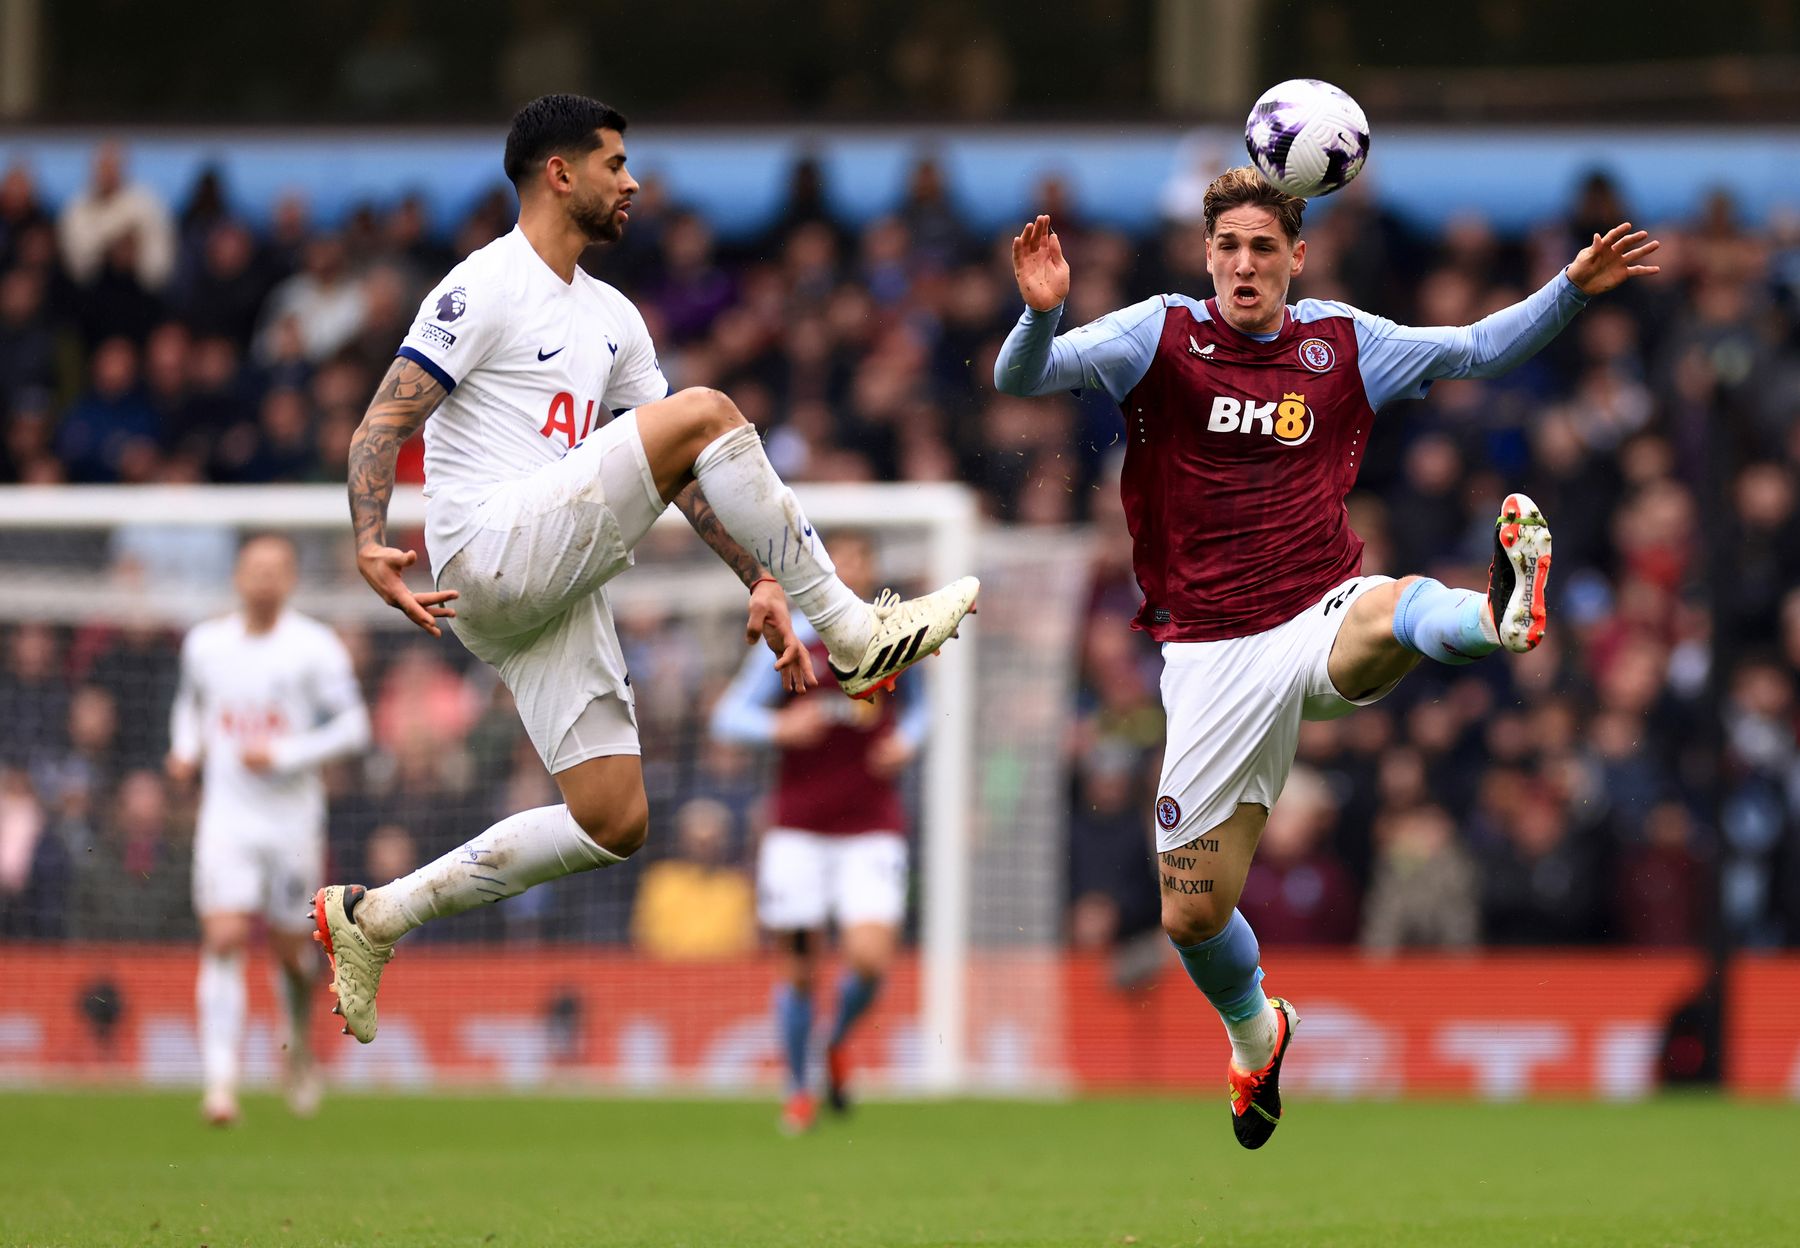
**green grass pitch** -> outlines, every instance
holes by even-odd
[[[1230,1138],[1223,1098],[874,1104],[797,1141],[776,1136],[773,1105],[750,1102],[337,1096],[314,1121],[293,1121],[272,1097],[250,1098],[245,1123],[228,1132],[201,1127],[193,1098],[182,1094],[0,1094],[0,1243],[7,1245],[499,1245],[771,1245],[1182,1245],[1355,1246],[1800,1245],[1800,1107],[1683,1098],[1636,1105],[1411,1103],[1290,1105],[1284,1126],[1262,1153],[1243,1153]]]

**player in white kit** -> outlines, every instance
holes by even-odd
[[[183,785],[200,773],[202,786],[193,857],[193,901],[201,925],[202,949],[196,992],[205,1087],[202,1109],[207,1120],[223,1125],[236,1120],[239,1053],[246,1009],[244,957],[253,919],[262,916],[280,969],[289,1030],[286,1077],[289,1105],[303,1115],[315,1109],[321,1087],[308,1043],[306,1006],[317,979],[317,961],[307,942],[306,902],[324,878],[326,809],[321,764],[360,751],[369,741],[369,722],[345,646],[327,626],[285,607],[296,581],[295,550],[286,538],[262,535],[244,543],[234,576],[241,609],[193,628],[182,645],[179,688],[172,709],[169,775]]]
[[[349,469],[359,570],[381,597],[435,636],[447,618],[468,649],[498,670],[565,802],[512,815],[453,852],[381,888],[333,885],[314,897],[317,936],[330,958],[344,1030],[366,1043],[376,1034],[375,992],[395,941],[418,924],[512,896],[548,879],[619,863],[644,843],[648,815],[630,686],[604,587],[631,564],[633,548],[672,501],[750,590],[746,641],[765,640],[789,690],[816,684],[808,651],[795,636],[786,604],[790,594],[824,639],[841,687],[852,697],[867,696],[943,645],[972,606],[979,583],[968,576],[924,598],[868,605],[843,585],[792,493],[771,470],[757,432],[724,394],[701,387],[671,394],[642,317],[622,294],[577,267],[587,246],[620,238],[638,185],[626,168],[622,115],[586,97],[556,94],[530,102],[513,118],[504,164],[521,202],[517,228],[458,264],[425,301],[351,444]],[[385,520],[398,445],[423,425],[426,439],[426,538],[435,588],[414,594],[402,577],[417,555],[387,545]]]

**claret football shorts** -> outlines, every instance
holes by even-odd
[[[1360,701],[1346,698],[1331,684],[1327,665],[1333,644],[1350,605],[1366,592],[1393,579],[1382,575],[1353,578],[1329,590],[1316,604],[1285,623],[1251,636],[1213,641],[1165,643],[1161,691],[1167,719],[1167,738],[1155,812],[1158,853],[1185,844],[1226,820],[1241,802],[1273,807],[1295,759],[1300,721],[1333,719],[1385,697],[1392,685]]]

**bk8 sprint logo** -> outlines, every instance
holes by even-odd
[[[1270,436],[1283,445],[1298,446],[1310,438],[1315,423],[1314,416],[1301,393],[1285,393],[1279,402],[1262,402],[1215,395],[1207,425],[1209,432],[1252,434]]]

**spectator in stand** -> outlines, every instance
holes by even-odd
[[[1141,815],[1146,801],[1153,800],[1153,758],[1145,751],[1111,744],[1090,750],[1076,759],[1077,794],[1070,820],[1069,888],[1071,904],[1068,939],[1076,949],[1109,950],[1142,934],[1160,932],[1160,910],[1155,891],[1150,827]]]
[[[68,692],[61,668],[57,637],[48,625],[25,621],[14,626],[7,640],[5,667],[0,670],[0,764],[25,767],[61,750],[68,714]]]
[[[711,228],[697,215],[683,210],[670,214],[662,231],[663,276],[650,301],[663,320],[667,342],[679,347],[707,335],[717,318],[735,303],[738,291],[731,277],[715,261]]]
[[[99,275],[108,255],[120,256],[117,245],[130,240],[129,269],[147,291],[161,290],[173,273],[176,257],[176,236],[166,203],[149,188],[125,180],[125,152],[118,142],[102,142],[94,152],[91,183],[65,205],[56,224],[63,258],[69,274],[78,284],[91,284]]]
[[[168,748],[168,724],[162,715],[142,712],[142,708],[161,708],[173,703],[179,676],[179,641],[164,629],[143,618],[125,618],[117,628],[79,640],[74,648],[78,654],[85,649],[89,657],[84,683],[106,694],[115,708],[125,708],[118,718],[116,746],[118,766],[128,769],[161,767]]]
[[[1302,765],[1296,765],[1269,816],[1260,842],[1258,864],[1246,885],[1239,905],[1263,941],[1276,944],[1335,945],[1354,942],[1358,928],[1358,900],[1354,879],[1330,850],[1331,835],[1338,817],[1338,806],[1321,775]]]
[[[1499,835],[1480,848],[1483,933],[1488,943],[1504,945],[1552,945],[1589,943],[1600,934],[1603,918],[1593,851],[1572,837],[1568,813],[1556,797],[1539,786],[1528,786],[1521,794],[1510,817],[1499,824]]]
[[[192,941],[194,924],[189,898],[191,846],[174,833],[163,779],[156,771],[141,769],[126,774],[104,808],[106,812],[90,844],[75,846],[76,871],[71,908],[70,936],[85,940]]]
[[[748,874],[731,855],[731,812],[721,804],[707,799],[692,799],[679,808],[675,817],[675,853],[644,868],[634,907],[631,932],[634,946],[650,957],[674,962],[746,957],[756,949],[755,895]]]
[[[227,218],[212,226],[205,234],[197,260],[172,299],[178,313],[197,335],[220,335],[234,343],[240,351],[249,346],[264,301],[271,287],[266,267],[259,263],[255,237],[244,223]]]
[[[12,164],[0,178],[0,272],[20,264],[23,240],[27,233],[54,225],[41,203],[30,172],[23,164]]]
[[[305,246],[303,270],[274,288],[265,306],[256,346],[257,355],[266,362],[285,358],[287,352],[280,335],[285,326],[297,334],[300,355],[309,362],[323,361],[351,342],[363,328],[367,312],[363,281],[349,271],[346,246],[342,237],[327,234],[314,237]]]
[[[56,433],[55,449],[73,482],[145,481],[153,473],[162,429],[156,411],[139,387],[139,361],[137,348],[126,338],[112,338],[100,344],[93,357],[91,389],[67,411]]]
[[[1409,948],[1465,948],[1477,943],[1480,927],[1478,892],[1474,864],[1458,840],[1452,818],[1439,806],[1422,806],[1386,813],[1376,821],[1377,858],[1372,886],[1366,904],[1362,940],[1364,947],[1377,953]]]
[[[49,324],[43,276],[28,268],[0,271],[0,414],[6,413],[27,390],[49,390],[57,383],[57,340]]]
[[[66,916],[66,894],[70,865],[67,850],[54,829],[28,775],[19,769],[0,768],[0,938],[48,938],[61,935]]]
[[[1632,945],[1650,947],[1691,947],[1702,938],[1705,917],[1711,911],[1706,890],[1695,885],[1705,877],[1701,860],[1696,853],[1694,821],[1688,809],[1680,803],[1665,800],[1650,812],[1642,840],[1626,849],[1616,875],[1612,936]]]

